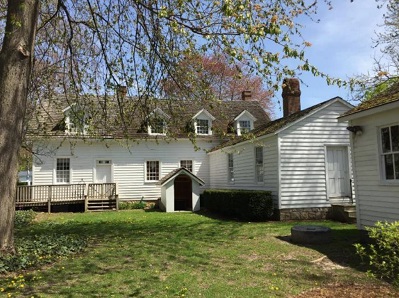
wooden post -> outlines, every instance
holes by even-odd
[[[85,207],[84,208],[86,209],[84,209],[86,213],[88,210],[88,196],[89,198],[88,194],[89,184],[87,183],[86,182],[84,194],[85,203]]]
[[[51,207],[52,191],[52,187],[50,184],[48,192],[48,213],[51,213]]]

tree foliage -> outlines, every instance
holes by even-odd
[[[271,97],[273,93],[264,86],[262,77],[251,74],[243,62],[237,62],[233,64],[228,64],[228,58],[220,53],[216,55],[204,56],[197,55],[184,57],[178,64],[174,72],[173,78],[167,79],[163,85],[163,90],[167,97],[173,97],[179,99],[194,99],[199,98],[203,100],[210,100],[215,99],[227,101],[234,100],[242,100],[242,91],[251,91],[251,96],[247,99],[258,101],[266,111],[270,114],[272,109]]]

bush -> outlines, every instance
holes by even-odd
[[[21,228],[25,226],[30,225],[34,220],[36,216],[36,213],[32,210],[21,210],[15,212],[15,221],[14,221],[16,229],[17,228]]]
[[[377,222],[374,227],[366,227],[369,236],[373,243],[365,246],[361,244],[355,244],[357,254],[364,260],[366,260],[371,267],[370,274],[377,277],[390,281],[399,286],[399,222],[390,223],[384,222]]]
[[[12,272],[29,268],[44,264],[53,262],[59,258],[65,256],[81,251],[87,246],[86,240],[79,236],[69,235],[51,234],[53,235],[47,235],[17,238],[15,244],[17,253],[13,255],[0,256],[0,273]]]
[[[222,214],[229,217],[235,217],[243,220],[256,221],[260,221],[270,219],[273,214],[273,205],[272,196],[270,191],[233,190],[217,190],[207,190],[202,194],[201,199],[202,206],[213,212]]]
[[[119,204],[119,209],[122,210],[140,209],[145,209],[143,208],[147,207],[147,203],[145,202],[143,196],[140,201],[121,202]]]

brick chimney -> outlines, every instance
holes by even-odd
[[[300,88],[300,83],[299,79],[295,78],[286,78],[283,82],[283,89],[282,93],[283,101],[283,116],[285,117],[297,112],[301,110],[300,101],[300,97],[301,93]]]
[[[244,101],[249,100],[252,96],[252,92],[248,90],[244,91],[242,91],[242,95],[241,99]]]

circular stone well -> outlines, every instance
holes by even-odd
[[[296,226],[291,228],[291,238],[292,242],[300,244],[319,244],[330,243],[332,239],[331,238],[331,229],[327,227],[320,226],[304,225]]]

